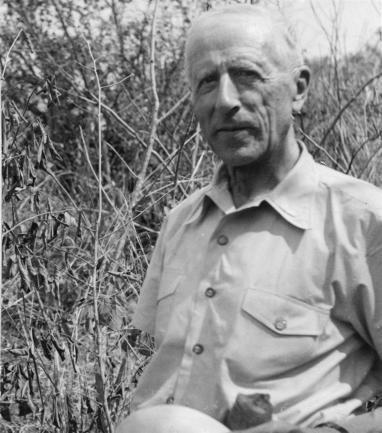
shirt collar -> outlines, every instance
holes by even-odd
[[[318,186],[318,174],[316,170],[315,162],[303,143],[299,143],[301,148],[301,153],[299,159],[295,165],[289,172],[285,178],[277,185],[275,189],[271,191],[265,199],[282,217],[292,224],[302,229],[310,229],[312,226],[311,216],[314,197]]]
[[[203,192],[195,203],[189,217],[186,222],[187,224],[197,220],[205,214],[212,201],[223,213],[228,214],[240,211],[249,208],[256,207],[265,201],[287,221],[298,228],[305,229],[310,229],[312,225],[311,218],[311,213],[314,195],[318,184],[318,176],[315,166],[315,162],[303,143],[299,142],[301,150],[299,159],[283,180],[271,191],[263,196],[255,198],[240,208],[235,208],[228,185],[228,177],[226,168],[223,164],[219,166],[210,185],[205,188]]]

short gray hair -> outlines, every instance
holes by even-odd
[[[291,61],[294,67],[298,67],[304,64],[303,57],[298,42],[294,27],[290,23],[276,6],[269,5],[265,6],[261,4],[256,4],[252,5],[246,4],[235,4],[237,5],[232,5],[214,8],[208,10],[195,19],[189,31],[186,42],[185,53],[185,70],[188,81],[190,82],[190,68],[188,55],[189,51],[189,42],[194,31],[198,24],[211,17],[222,15],[246,15],[250,14],[257,18],[262,17],[271,21],[277,28],[291,52]]]

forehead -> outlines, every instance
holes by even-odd
[[[212,45],[216,47],[223,48],[238,37],[243,36],[260,42],[267,37],[273,26],[272,21],[267,17],[252,15],[236,14],[227,13],[223,14],[211,14],[211,16],[203,16],[194,23],[189,34],[188,43],[190,47],[196,44],[200,44],[204,41],[207,47]]]
[[[264,68],[273,66],[284,70],[287,62],[288,50],[280,31],[268,17],[249,15],[227,15],[205,17],[197,22],[193,27],[188,38],[186,50],[186,61],[190,78],[203,67],[218,65],[223,62],[231,64],[242,64],[248,62],[253,62]]]
[[[269,61],[268,57],[263,54],[260,50],[254,50],[253,47],[244,46],[232,47],[221,49],[206,49],[201,51],[194,56],[189,68],[189,77],[192,83],[198,80],[207,74],[221,70],[240,69],[255,69],[268,76],[272,71],[272,65]]]

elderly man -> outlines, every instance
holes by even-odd
[[[136,327],[155,335],[157,351],[140,381],[135,397],[135,407],[144,407],[167,403],[189,406],[223,421],[239,394],[269,394],[273,410],[272,420],[247,432],[265,433],[349,431],[353,433],[382,431],[381,407],[370,414],[355,416],[361,405],[382,391],[382,192],[372,185],[336,172],[313,161],[303,144],[296,141],[293,129],[293,113],[300,110],[306,97],[310,76],[309,70],[303,63],[288,29],[278,16],[258,6],[237,6],[209,11],[196,20],[190,32],[186,48],[186,68],[192,92],[193,106],[204,136],[222,163],[210,185],[194,193],[171,212],[161,231],[133,321]]]

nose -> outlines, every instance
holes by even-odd
[[[233,114],[239,110],[240,106],[240,96],[237,88],[235,84],[227,72],[220,77],[219,86],[217,91],[216,106],[215,108],[222,111],[223,114]]]

